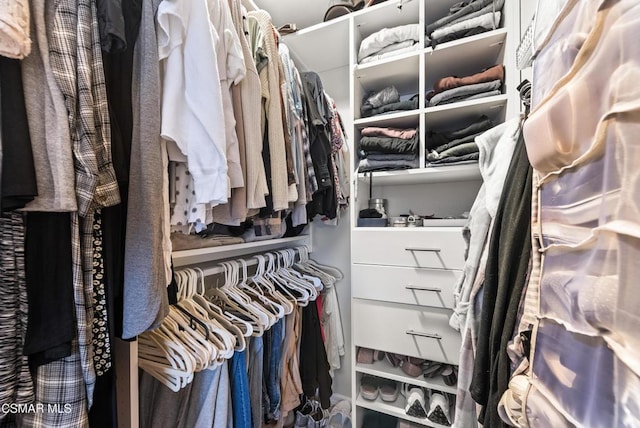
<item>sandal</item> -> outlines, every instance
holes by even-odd
[[[386,352],[388,353],[385,353],[385,357],[388,363],[393,367],[397,367],[401,364],[401,360],[396,354],[390,353]]]
[[[369,375],[364,374],[360,381],[360,392],[362,397],[367,400],[372,401],[377,399],[379,392],[379,381],[376,377]]]
[[[379,391],[381,399],[386,402],[394,402],[398,399],[399,393],[399,387],[398,383],[392,380],[388,379],[380,379],[379,386]]]

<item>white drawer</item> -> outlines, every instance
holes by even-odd
[[[427,308],[366,300],[352,299],[352,317],[354,340],[354,344],[358,346],[436,361],[459,365],[459,355],[461,343],[460,333],[450,327],[448,321],[451,311],[431,308]]]
[[[456,282],[461,275],[462,271],[371,265],[354,264],[351,271],[352,285],[352,297],[358,298],[392,302],[443,308],[454,308],[453,288]]]
[[[439,269],[462,269],[464,265],[464,251],[465,245],[460,228],[378,228],[378,230],[366,229],[355,230],[352,236],[352,261],[356,263],[430,268]]]

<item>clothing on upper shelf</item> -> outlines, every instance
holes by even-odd
[[[413,40],[406,40],[406,41],[395,43],[384,48],[379,51],[364,58],[360,62],[360,64],[365,64],[371,62],[398,55],[404,53],[408,52],[415,51],[419,46],[417,42]]]
[[[415,95],[403,100],[398,93],[397,89],[393,86],[389,86],[379,91],[371,92],[364,97],[361,109],[361,113],[362,117],[367,117],[390,112],[400,110],[413,110],[418,108],[418,96]]]
[[[417,154],[419,141],[419,135],[416,131],[412,137],[408,139],[389,137],[373,137],[365,136],[361,138],[359,143],[360,149],[366,153],[395,154]]]
[[[454,76],[442,78],[436,81],[433,86],[433,90],[429,91],[426,96],[426,102],[428,106],[433,106],[450,103],[493,96],[501,94],[504,77],[504,66],[498,65],[476,74],[460,78]]]
[[[504,65],[495,65],[480,72],[469,76],[462,77],[452,76],[440,78],[433,85],[433,89],[427,93],[427,100],[431,100],[437,95],[448,90],[461,87],[468,85],[472,85],[496,81],[497,80],[503,82],[504,80]]]
[[[498,80],[488,82],[461,86],[441,92],[434,96],[428,101],[428,105],[431,107],[444,104],[448,104],[456,102],[465,101],[499,95],[501,94],[502,81]]]
[[[394,50],[406,48],[407,46],[406,42],[415,43],[419,42],[419,24],[408,24],[389,28],[385,28],[370,35],[361,42],[358,53],[358,62],[362,62],[367,58],[381,54],[392,52]]]
[[[455,130],[449,131],[428,131],[426,138],[426,148],[429,150],[441,151],[459,144],[465,143],[473,140],[475,137],[493,127],[494,125],[493,121],[486,116],[482,115],[467,125]]]
[[[499,27],[501,16],[501,12],[492,12],[491,6],[488,6],[486,12],[482,14],[471,16],[467,19],[453,22],[445,26],[434,31],[427,40],[426,44],[434,47],[438,44],[456,40],[473,35],[493,30]]]
[[[504,4],[504,0],[466,0],[454,4],[449,10],[447,15],[426,26],[426,35],[428,39],[433,37],[433,33],[437,30],[447,31],[453,25],[458,23],[465,22],[482,15],[489,13],[493,13],[500,12]],[[497,21],[491,28],[483,30],[495,29],[499,22],[499,17]],[[469,24],[465,26],[471,27]]]
[[[428,131],[426,138],[426,166],[432,166],[470,163],[480,160],[479,149],[476,139],[493,126],[493,122],[484,115],[469,124],[457,130],[451,131]]]
[[[359,143],[360,149],[360,160],[358,168],[359,172],[406,169],[419,167],[418,150],[419,135],[416,129],[376,128],[371,127],[362,129],[362,136]]]

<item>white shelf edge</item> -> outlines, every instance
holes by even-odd
[[[389,185],[412,184],[443,182],[466,181],[476,180],[481,178],[480,170],[477,163],[471,164],[431,167],[427,167],[412,169],[393,171],[381,171],[372,173],[374,185]],[[358,173],[358,180],[369,181],[369,173]]]
[[[481,105],[486,104],[492,104],[498,102],[500,102],[499,106],[506,105],[508,98],[507,94],[502,94],[489,97],[483,98],[467,101],[457,102],[438,106],[430,107],[425,108],[423,112],[426,116],[432,113],[437,113],[445,111],[452,111],[468,107]]]
[[[423,49],[423,54],[431,54],[436,53],[443,50],[455,48],[462,46],[466,44],[470,44],[504,34],[506,39],[507,29],[505,28],[498,28],[500,29],[493,30],[475,35],[455,40],[437,45],[436,48],[431,47],[427,47]]]
[[[174,251],[172,255],[174,267],[179,267],[229,258],[237,257],[243,255],[265,251],[284,247],[290,244],[306,245],[309,246],[311,235],[299,235],[301,236],[275,239],[238,244],[226,245],[215,247],[188,250]]]
[[[292,39],[296,36],[305,36],[312,33],[321,31],[331,29],[331,27],[336,26],[343,24],[348,24],[349,19],[352,14],[346,14],[328,21],[320,22],[311,26],[304,28],[302,28],[297,31],[283,36],[283,40],[286,44],[287,39]]]
[[[400,111],[396,113],[383,114],[354,120],[354,126],[362,126],[373,125],[377,123],[389,121],[414,117],[418,118],[420,114],[420,109],[413,109],[415,110]]]
[[[354,70],[357,74],[357,72],[362,72],[381,66],[385,65],[390,63],[397,62],[408,59],[414,57],[418,57],[422,53],[424,49],[416,49],[411,51],[402,53],[398,55],[384,58],[374,61],[362,64],[358,64],[354,66]]]
[[[355,371],[404,383],[418,386],[452,394],[456,394],[456,388],[446,385],[440,376],[437,380],[428,380],[421,377],[415,378],[405,375],[399,367],[393,367],[383,361],[377,361],[372,364],[356,364]]]
[[[404,401],[405,399],[401,394],[395,402],[384,402],[379,398],[373,401],[362,398],[361,394],[358,394],[356,401],[356,406],[382,413],[425,426],[436,428],[450,428],[436,423],[435,423],[425,418],[418,418],[407,415],[404,410]]]

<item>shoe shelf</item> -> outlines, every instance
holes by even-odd
[[[437,376],[433,378],[429,379],[422,377],[415,378],[406,375],[400,367],[393,367],[384,361],[376,361],[372,364],[356,364],[356,372],[367,374],[400,382],[452,394],[456,394],[456,390],[455,386],[452,387],[445,384],[441,376]]]
[[[449,428],[447,426],[435,423],[425,418],[419,418],[410,416],[405,413],[405,397],[400,394],[398,398],[393,402],[385,402],[378,397],[376,400],[365,400],[359,393],[356,402],[356,406],[386,414],[418,424],[429,427],[438,428]]]

